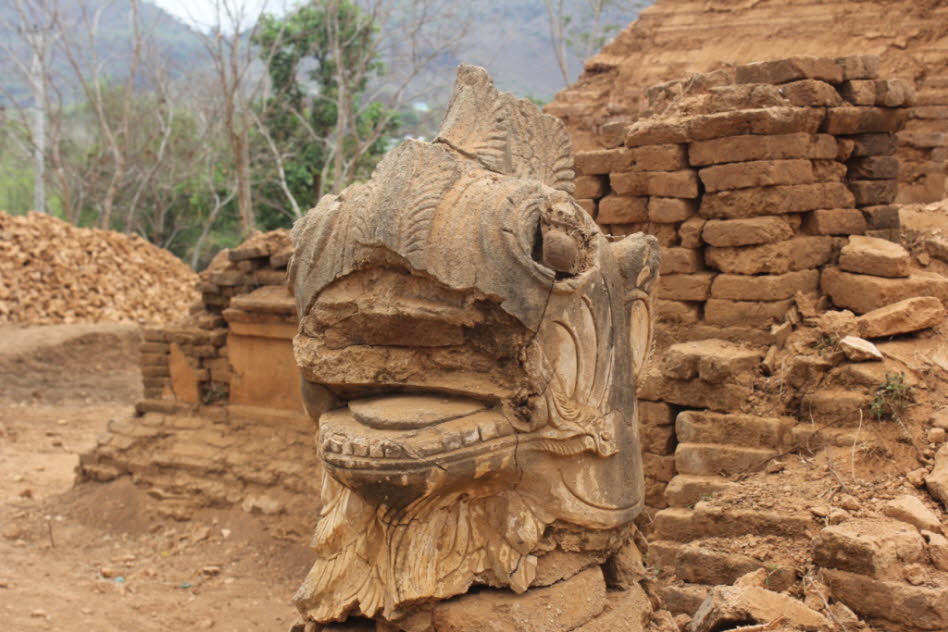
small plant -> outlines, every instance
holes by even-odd
[[[769,589],[771,589],[771,577],[772,577],[781,570],[780,566],[773,564],[769,564],[765,566],[767,574],[764,580],[765,586]]]
[[[817,340],[812,343],[812,345],[816,350],[820,356],[836,351],[840,340],[839,336],[834,334],[822,333]]]
[[[900,417],[911,397],[910,388],[904,381],[905,373],[887,373],[884,381],[877,389],[869,407],[869,413],[875,419],[880,421],[884,420],[899,421]]]
[[[222,384],[211,382],[203,390],[201,399],[203,405],[212,405],[222,400],[226,400],[228,396],[228,388]]]

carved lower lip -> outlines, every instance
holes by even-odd
[[[400,470],[429,467],[435,462],[466,458],[489,450],[501,450],[516,443],[515,430],[498,409],[467,407],[474,412],[458,415],[430,413],[422,417],[429,423],[408,423],[404,416],[392,415],[390,419],[380,419],[376,416],[367,417],[359,406],[352,405],[327,412],[320,419],[320,445],[322,457],[327,464],[342,468],[396,469]],[[396,396],[376,398],[376,400],[397,399]]]

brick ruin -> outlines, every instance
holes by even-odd
[[[637,120],[604,127],[596,149],[576,153],[576,199],[606,231],[618,236],[642,231],[658,238],[662,252],[654,358],[638,389],[648,508],[637,523],[650,537],[649,562],[656,570],[667,609],[683,618],[693,617],[707,598],[749,572],[764,571],[766,588],[804,596],[808,586],[793,569],[763,556],[737,552],[721,541],[760,538],[811,561],[811,538],[827,543],[819,563],[831,594],[860,615],[890,625],[898,614],[882,612],[860,594],[885,595],[903,616],[913,599],[929,608],[925,621],[902,617],[902,630],[948,628],[948,566],[926,566],[937,587],[916,587],[834,557],[831,535],[860,551],[870,546],[842,520],[833,536],[812,515],[767,506],[768,486],[750,477],[789,452],[851,446],[876,387],[886,379],[887,364],[863,361],[882,354],[867,340],[919,331],[943,322],[948,294],[948,276],[915,268],[901,244],[898,206],[900,161],[908,134],[937,135],[912,121],[935,121],[911,114],[920,101],[908,83],[879,76],[878,58],[862,57],[798,58],[740,65],[650,87],[647,106]],[[172,515],[188,504],[242,505],[249,511],[293,516],[292,533],[303,537],[310,528],[317,464],[312,446],[313,425],[303,413],[292,347],[297,317],[284,275],[291,252],[286,232],[262,234],[219,256],[201,276],[202,301],[179,327],[146,330],[142,364],[146,396],[133,420],[116,421],[81,465],[86,478],[106,480],[127,474],[165,499]],[[923,553],[942,541],[915,533],[911,545]]]
[[[784,454],[855,445],[875,388],[888,379],[885,369],[851,346],[936,325],[944,320],[948,278],[937,272],[911,268],[909,253],[900,244],[898,146],[917,100],[908,83],[880,77],[877,57],[797,58],[741,65],[651,87],[643,117],[628,124],[607,126],[597,149],[577,152],[576,197],[613,235],[642,231],[656,236],[662,247],[662,272],[657,296],[658,334],[651,370],[639,387],[648,510],[641,522],[650,535],[650,561],[666,582],[661,591],[672,613],[693,616],[718,585],[729,585],[748,572],[763,571],[771,590],[800,590],[799,577],[773,551],[793,552],[799,560],[811,560],[811,539],[819,534],[811,514],[779,509],[766,499],[776,491],[765,483],[742,484],[751,472],[761,472]],[[869,604],[859,591],[874,591],[902,604],[912,598],[929,605],[948,596],[945,589],[913,592],[886,575],[854,568],[828,553],[827,534],[815,553],[833,594],[861,614],[889,625],[897,618]],[[840,538],[864,556],[869,547],[846,525]],[[904,629],[926,628],[917,615],[908,616]],[[936,625],[948,625],[948,612],[940,608]]]
[[[753,61],[776,59],[791,51],[798,55],[833,58],[857,51],[878,56],[883,76],[904,80],[916,91],[915,103],[907,108],[905,128],[898,134],[898,155],[902,163],[898,203],[940,201],[946,195],[946,124],[948,100],[948,7],[942,1],[892,0],[759,0],[755,2],[715,2],[712,6],[702,0],[657,0],[611,42],[584,63],[585,72],[573,85],[558,94],[545,111],[564,119],[579,150],[602,146],[610,127],[621,128],[647,112],[650,86],[680,78],[691,72],[706,73]],[[875,96],[862,89],[845,97],[855,105],[871,105]]]

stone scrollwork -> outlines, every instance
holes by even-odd
[[[563,124],[526,102],[497,91],[484,69],[462,66],[442,129],[433,143],[406,141],[384,158],[370,180],[323,199],[294,228],[290,279],[301,320],[294,346],[308,408],[319,427],[317,446],[323,465],[320,515],[312,543],[318,559],[294,599],[305,620],[320,624],[355,617],[373,618],[407,630],[414,614],[480,584],[524,592],[542,580],[546,555],[555,549],[606,558],[627,539],[627,527],[643,506],[643,481],[635,398],[636,377],[651,347],[651,296],[659,274],[658,248],[654,238],[636,234],[619,240],[607,236],[572,198],[572,154]]]

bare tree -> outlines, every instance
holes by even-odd
[[[555,59],[564,81],[564,85],[568,86],[570,82],[567,59],[565,29],[569,19],[564,13],[564,0],[544,0],[547,15],[551,41]]]
[[[571,53],[581,62],[595,54],[604,45],[609,34],[617,30],[619,25],[606,23],[606,15],[610,9],[639,10],[648,3],[644,0],[573,0],[544,0],[553,52],[566,86],[570,85],[569,62]],[[623,19],[630,17],[623,15]]]
[[[29,122],[23,127],[30,130],[25,139],[32,154],[34,187],[33,204],[34,211],[47,212],[45,184],[46,173],[47,105],[47,91],[50,81],[50,53],[59,35],[55,27],[57,8],[55,1],[43,0],[15,0],[12,5],[13,12],[10,18],[3,20],[2,28],[8,33],[17,36],[11,39],[0,37],[0,47],[22,80],[29,85],[31,92],[31,101],[28,108],[20,106],[22,112],[29,110],[31,114]],[[16,104],[16,99],[7,93],[6,98]]]
[[[258,11],[252,12],[242,0],[214,0],[215,22],[209,33],[201,33],[202,42],[211,59],[214,71],[215,87],[220,91],[223,121],[233,158],[238,207],[243,235],[248,236],[256,230],[252,190],[251,157],[251,133],[254,127],[252,104],[259,96],[265,85],[265,74],[260,70],[258,54],[250,43],[260,19],[268,4],[263,2]]]

